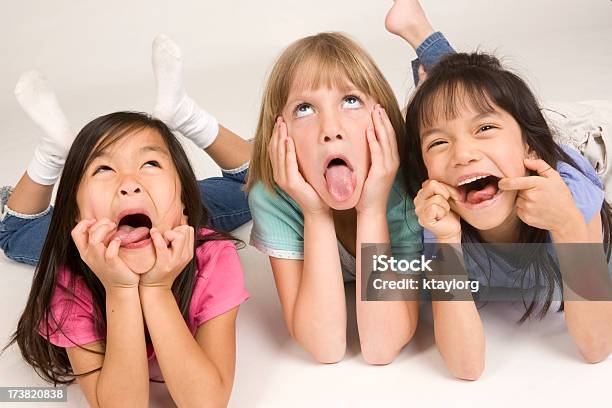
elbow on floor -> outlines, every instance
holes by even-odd
[[[333,364],[338,362],[342,360],[345,354],[346,350],[346,343],[333,346],[320,346],[313,349],[308,350],[315,360],[320,363],[325,364]]]
[[[587,363],[594,364],[601,362],[605,360],[609,357],[610,353],[610,347],[604,344],[599,343],[597,344],[591,344],[587,346],[581,346],[580,351],[584,359]]]
[[[450,368],[452,375],[459,379],[467,381],[475,381],[479,379],[484,371],[484,362],[480,363],[472,364],[466,364],[461,366]]]
[[[393,350],[387,347],[369,347],[362,345],[361,349],[363,358],[368,364],[373,365],[386,365],[392,363],[395,359],[399,353],[399,350]]]

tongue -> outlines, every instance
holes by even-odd
[[[119,225],[117,232],[110,238],[113,239],[119,237],[121,240],[121,246],[126,246],[126,245],[140,241],[149,237],[149,228],[143,227],[139,227],[135,228],[131,226],[127,225]]]
[[[470,191],[467,195],[467,202],[471,204],[477,204],[490,199],[496,194],[497,190],[497,186],[493,183],[488,183],[483,189],[479,190],[474,190]]]
[[[326,169],[325,175],[328,192],[338,201],[343,201],[349,198],[353,193],[355,186],[352,175],[352,171],[345,165],[334,165]]]

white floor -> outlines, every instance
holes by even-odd
[[[410,88],[409,60],[415,55],[396,39],[385,32],[382,21],[391,1],[356,2],[349,0],[299,2],[238,0],[223,2],[117,1],[98,2],[38,1],[14,3],[3,8],[0,41],[3,62],[0,66],[0,184],[14,184],[22,173],[40,134],[19,108],[11,92],[21,71],[35,67],[46,72],[76,129],[95,116],[119,109],[150,110],[155,92],[150,67],[150,42],[156,32],[166,32],[181,45],[186,63],[186,81],[190,93],[225,124],[247,138],[253,135],[263,81],[277,53],[292,40],[317,31],[336,30],[350,33],[371,52],[403,104]],[[283,323],[267,258],[250,247],[240,251],[251,299],[242,307],[238,320],[238,359],[235,384],[230,407],[341,406],[509,406],[609,406],[612,360],[593,366],[582,362],[565,328],[562,315],[550,314],[545,320],[516,325],[520,311],[509,305],[488,305],[482,312],[487,334],[487,368],[479,382],[469,383],[451,379],[433,343],[430,314],[425,311],[415,338],[391,366],[370,367],[359,357],[354,320],[349,328],[350,347],[345,361],[335,365],[318,365],[291,342]],[[612,99],[612,3],[608,0],[508,0],[434,1],[423,1],[434,25],[444,31],[458,50],[493,50],[528,79],[542,99],[556,100]],[[4,344],[14,328],[28,294],[33,268],[10,261],[0,254],[0,344]],[[44,385],[20,359],[13,347],[0,356],[0,386]],[[199,177],[218,174],[211,160],[187,144]],[[172,405],[163,385],[153,385],[153,406]],[[78,387],[69,388],[69,406],[86,406]],[[248,241],[249,224],[237,231],[238,236]]]

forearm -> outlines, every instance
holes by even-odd
[[[587,226],[581,221],[573,225],[569,225],[565,230],[551,232],[552,239],[556,246],[556,251],[563,280],[564,307],[566,324],[573,339],[586,361],[596,363],[606,359],[612,352],[612,294],[612,286],[602,244],[589,235]]]
[[[148,366],[144,333],[144,326],[142,312],[137,288],[122,288],[117,290],[107,290],[106,297],[107,329],[106,347],[103,365],[97,382],[96,391],[97,400],[101,407],[112,406],[148,406],[149,394],[149,385]]]
[[[485,347],[484,329],[474,301],[433,301],[432,306],[435,338],[437,346],[448,368],[455,377],[468,380],[477,380],[484,369]]]
[[[596,363],[606,359],[612,352],[612,301],[565,301],[564,305],[566,325],[573,339],[586,361],[592,363]]]
[[[346,345],[346,308],[344,287],[333,220],[331,215],[315,216],[305,215],[304,224],[304,262],[298,292],[294,306],[291,331],[297,342],[314,355],[320,362],[334,362],[339,360],[344,356]]]
[[[418,317],[418,300],[410,301],[370,301],[362,300],[362,270],[361,266],[363,262],[369,263],[369,260],[362,260],[361,245],[365,243],[371,243],[390,244],[386,215],[386,211],[381,211],[372,215],[358,215],[357,222],[356,263],[356,315],[362,353],[366,361],[375,364],[386,364],[392,361],[399,352],[411,338],[416,328]]]
[[[436,344],[449,370],[457,378],[468,380],[477,380],[484,370],[485,358],[485,339],[483,325],[477,308],[471,295],[466,291],[450,292],[456,300],[436,300],[437,293],[432,291],[432,309]],[[463,253],[461,245],[461,235],[445,239],[441,239],[437,242],[442,246],[438,250],[443,252],[436,258],[445,259],[433,265],[437,270],[438,276],[431,277],[446,279],[469,279],[463,260]]]
[[[140,291],[142,308],[146,322],[164,380],[173,399],[178,406],[214,407],[227,405],[232,385],[232,381],[224,382],[220,372],[194,338],[181,314],[171,290],[153,287],[149,288],[141,287]]]

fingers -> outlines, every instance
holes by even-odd
[[[534,159],[526,158],[524,160],[524,164],[527,169],[537,172],[539,176],[547,178],[555,178],[560,177],[557,171],[551,167],[548,163],[541,159]]]
[[[108,219],[107,218],[103,218],[90,227],[89,232],[89,237],[88,241],[89,245],[96,245],[102,243],[107,236],[116,228],[116,224]]]
[[[540,185],[543,177],[535,176],[527,176],[523,177],[502,178],[498,183],[498,188],[502,190],[508,191],[515,190],[524,190],[531,189],[535,188]]]
[[[105,253],[105,259],[107,263],[111,263],[111,264],[117,261],[118,257],[118,255],[121,243],[121,239],[117,237],[112,240],[109,244]]]
[[[368,144],[370,150],[371,162],[371,167],[376,168],[382,161],[382,150],[378,142],[377,142],[375,133],[374,129],[370,127],[366,131],[366,136]]]
[[[171,230],[166,231],[164,235],[170,244],[170,263],[173,265],[184,265],[193,255],[193,245],[194,229],[190,226],[181,226]]]
[[[71,235],[79,252],[86,250],[89,235],[88,231],[90,227],[96,223],[96,219],[83,219],[75,226],[71,232]]]
[[[428,207],[424,214],[421,218],[422,226],[426,227],[429,226],[433,226],[446,216],[451,209],[446,209],[436,204],[433,204]]]
[[[393,157],[399,162],[399,154],[397,144],[397,140],[394,128],[389,118],[385,109],[383,107],[382,111],[382,115],[383,123],[386,129],[389,136],[389,144]]]
[[[397,150],[397,144],[394,129],[384,109],[380,105],[376,105],[372,112],[372,117],[376,138],[381,148],[384,165],[389,165],[396,168],[399,164],[399,154]]]
[[[447,200],[451,199],[455,201],[462,201],[461,195],[458,189],[445,183],[435,180],[426,180],[422,185],[421,190],[417,194],[418,198],[420,195],[421,200],[426,200],[433,195],[438,194],[442,196]]]
[[[277,168],[279,172],[279,178],[282,180],[286,180],[287,175],[286,162],[287,140],[287,128],[284,122],[280,121],[278,124],[278,137],[277,154]]]
[[[166,265],[170,258],[170,251],[164,238],[160,232],[157,228],[150,228],[150,235],[153,242],[154,247],[156,254],[156,264],[162,265]]]
[[[268,152],[273,171],[274,178],[278,183],[278,178],[282,175],[279,171],[279,159],[278,155],[280,132],[279,134],[281,118],[280,115],[276,120],[273,130],[272,138],[268,147]]]

